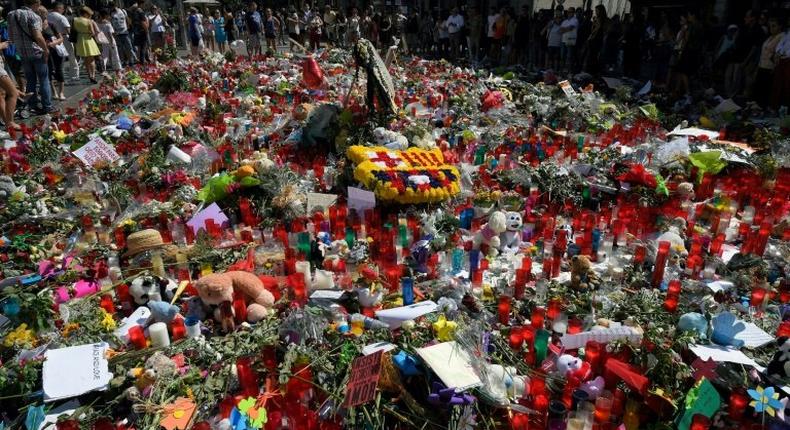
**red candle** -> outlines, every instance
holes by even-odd
[[[754,307],[761,307],[764,301],[766,294],[766,289],[759,287],[754,287],[752,290],[750,304]]]
[[[680,281],[675,279],[675,280],[670,281],[668,286],[667,293],[668,296],[673,295],[671,296],[676,296],[680,294],[681,290],[681,283]]]
[[[512,412],[511,410],[511,414],[512,414],[510,419],[511,423],[511,430],[529,430],[529,416],[526,414],[518,412]]]
[[[602,344],[592,340],[585,343],[584,360],[590,363],[592,369],[596,372],[600,367],[602,360]]]
[[[114,231],[114,235],[116,244],[119,250],[124,248],[126,245],[126,237],[125,233],[122,228],[116,228]]]
[[[546,316],[552,321],[558,317],[559,317],[562,311],[562,300],[558,299],[551,299],[548,303],[547,311],[546,312]]]
[[[233,302],[234,318],[236,323],[239,324],[245,322],[247,319],[247,306],[244,294],[240,291],[235,291],[233,294]]]
[[[634,265],[637,266],[641,265],[644,261],[646,257],[646,247],[642,245],[637,245],[634,252],[634,256],[633,261],[634,261]]]
[[[545,318],[545,308],[541,307],[534,307],[531,313],[531,324],[534,329],[540,329],[544,328]]]
[[[135,325],[130,328],[128,332],[128,336],[130,343],[132,343],[136,349],[141,349],[146,348],[147,342],[144,333],[143,327],[139,325]]]
[[[186,337],[186,331],[185,324],[183,318],[177,317],[172,321],[170,326],[171,332],[171,340],[175,341],[176,340]]]
[[[568,320],[567,333],[570,334],[577,334],[581,332],[583,328],[583,321],[575,317]]]
[[[790,321],[783,321],[779,326],[776,333],[776,337],[790,337]]]
[[[508,325],[510,320],[511,300],[510,296],[503,295],[499,297],[498,306],[498,319],[500,324],[504,325]]]
[[[523,299],[524,294],[526,287],[527,280],[527,276],[526,272],[522,269],[518,269],[516,272],[516,278],[514,284],[514,297],[517,301]]]
[[[735,388],[730,395],[729,400],[729,404],[728,413],[730,418],[734,420],[738,421],[742,419],[744,415],[745,409],[749,402],[749,396],[741,388]]]
[[[710,426],[710,420],[707,416],[700,414],[695,414],[692,419],[692,422],[688,430],[708,430]]]
[[[655,288],[658,288],[663,280],[664,272],[670,249],[671,243],[667,241],[661,241],[658,248],[654,268],[651,285]]]
[[[520,350],[524,342],[523,334],[524,330],[522,326],[512,326],[509,335],[509,339],[510,347],[515,350]]]
[[[674,313],[677,309],[679,301],[677,296],[672,296],[668,295],[665,299],[664,303],[664,307],[667,312]]]
[[[236,360],[237,373],[243,396],[257,396],[259,392],[258,378],[252,366],[252,357],[241,357]]]
[[[266,345],[262,350],[262,361],[265,368],[271,372],[276,369],[278,362],[276,354],[276,347],[272,345]]]

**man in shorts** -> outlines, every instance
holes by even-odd
[[[260,14],[257,10],[257,3],[251,1],[248,12],[246,15],[246,26],[248,34],[248,43],[247,48],[250,56],[259,55],[261,54],[261,45],[262,19]]]

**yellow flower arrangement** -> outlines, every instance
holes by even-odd
[[[347,156],[355,165],[354,178],[375,193],[378,199],[407,204],[440,202],[448,199],[460,192],[460,174],[455,166],[445,164],[444,157],[439,149],[425,150],[417,148],[410,148],[404,151],[390,150],[384,147],[351,146],[347,151]]]
[[[24,323],[19,325],[16,329],[6,335],[2,344],[6,347],[32,347],[35,340],[35,336],[32,330],[27,328],[27,324]]]
[[[100,309],[102,317],[100,324],[107,332],[114,330],[117,326],[115,321],[112,315],[103,309]]]

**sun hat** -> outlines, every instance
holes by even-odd
[[[161,248],[164,244],[164,242],[160,232],[155,229],[146,229],[130,234],[127,238],[127,250],[124,254],[125,257],[130,257],[144,251],[156,248]]]

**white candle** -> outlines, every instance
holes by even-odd
[[[149,327],[149,334],[151,341],[152,347],[165,347],[170,345],[170,340],[168,332],[168,328],[166,324],[162,322],[158,322],[153,324]]]
[[[295,271],[298,273],[302,273],[304,277],[305,281],[305,287],[309,289],[311,286],[311,276],[310,263],[307,261],[297,261],[295,264]]]
[[[195,338],[201,336],[201,325],[200,321],[195,318],[187,318],[185,322],[186,333],[188,338]]]

